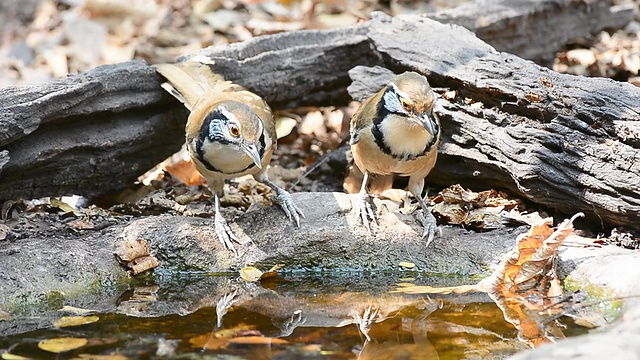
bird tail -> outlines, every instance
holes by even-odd
[[[221,92],[229,86],[230,82],[225,81],[222,75],[213,73],[209,65],[201,62],[191,61],[186,61],[173,64],[161,64],[153,65],[154,69],[168,81],[161,85],[169,93],[184,104],[187,109],[191,110],[197,101],[208,92]]]

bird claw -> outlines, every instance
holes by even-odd
[[[372,325],[377,318],[380,309],[374,308],[370,305],[364,310],[362,315],[356,313],[356,320],[358,324],[360,330],[364,335],[368,341],[371,341],[371,338],[369,334]]]
[[[217,326],[219,329],[222,325],[222,319],[227,313],[229,309],[235,302],[235,298],[237,294],[237,289],[233,291],[225,294],[220,298],[216,304]]]
[[[304,214],[300,208],[295,204],[290,193],[285,190],[281,188],[276,188],[277,195],[272,197],[272,201],[280,206],[284,211],[289,219],[290,220],[294,220],[297,226],[300,227],[300,217],[305,218]]]
[[[378,221],[372,209],[371,205],[369,201],[369,195],[365,193],[359,194],[358,198],[355,204],[356,220],[361,219],[362,223],[369,233],[371,233],[370,222],[373,221],[378,225]]]
[[[283,324],[283,328],[280,336],[285,337],[291,335],[296,328],[306,322],[307,318],[303,316],[301,310],[296,310],[287,321]]]
[[[426,248],[432,242],[435,236],[436,230],[438,231],[441,236],[441,231],[437,224],[437,222],[433,214],[429,211],[423,211],[421,210],[416,212],[416,216],[417,220],[421,223],[423,227],[423,231],[421,237],[427,239]],[[427,214],[425,217],[425,213]]]
[[[234,246],[231,240],[238,242],[237,238],[234,234],[226,221],[219,211],[216,211],[214,221],[215,231],[219,241],[223,244],[224,247],[231,250],[237,257],[237,251]]]

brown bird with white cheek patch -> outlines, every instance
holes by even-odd
[[[266,184],[276,192],[273,200],[280,205],[290,219],[294,220],[299,227],[299,216],[305,217],[302,212],[295,204],[290,194],[268,179],[267,170],[276,141],[275,121],[270,108],[262,98],[240,86],[224,80],[220,75],[214,74],[206,64],[192,61],[173,64],[163,64],[154,66],[157,71],[169,81],[162,85],[167,91],[183,103],[190,111],[186,127],[186,145],[191,158],[200,174],[205,178],[214,195],[215,217],[214,221],[216,233],[220,242],[236,254],[236,250],[231,240],[238,241],[220,212],[219,198],[223,195],[223,188],[225,180],[249,174],[253,175],[256,180]]]
[[[437,226],[435,218],[431,213],[422,197],[425,178],[435,165],[440,134],[440,124],[438,118],[433,114],[434,94],[424,76],[414,72],[406,72],[394,77],[389,84],[362,104],[351,119],[350,133],[351,137],[350,144],[355,164],[364,175],[356,208],[356,216],[360,218],[366,228],[370,230],[369,221],[377,221],[369,203],[369,196],[367,192],[367,185],[370,174],[385,176],[399,175],[409,177],[408,189],[417,199],[424,213],[422,220],[424,226],[423,237],[427,237],[427,247],[433,239]],[[390,188],[391,181],[386,181]]]

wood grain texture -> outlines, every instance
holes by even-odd
[[[474,32],[481,39],[500,51],[508,52],[544,65],[551,65],[556,52],[563,50],[568,42],[592,35],[596,35],[603,30],[621,28],[634,19],[634,6],[630,1],[617,3],[611,0],[591,0],[587,1],[565,0],[478,0],[463,3],[459,6],[426,16],[442,23],[453,23],[464,27]]]
[[[568,214],[583,210],[599,225],[625,225],[638,229],[640,208],[640,172],[637,153],[640,146],[640,89],[610,80],[561,75],[513,55],[499,52],[464,28],[418,17],[393,18],[377,12],[372,21],[350,28],[326,31],[301,31],[262,37],[243,43],[206,49],[195,55],[208,56],[215,70],[264,97],[274,109],[306,105],[341,105],[351,100],[346,88],[351,82],[348,71],[356,66],[382,66],[397,73],[411,69],[426,74],[434,88],[457,90],[458,96],[452,101],[440,101],[436,109],[443,123],[444,135],[437,167],[428,180],[444,185],[458,183],[511,190],[530,200]],[[186,114],[179,103],[163,93],[158,76],[144,63],[133,62],[98,68],[84,75],[74,76],[43,86],[0,89],[0,199],[68,194],[97,195],[122,188],[152,165],[162,160],[181,145]],[[372,74],[365,74],[363,89],[370,88]]]

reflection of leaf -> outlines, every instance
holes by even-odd
[[[69,316],[63,317],[53,322],[53,326],[60,328],[66,327],[70,327],[93,323],[98,321],[100,317],[93,315],[95,316]]]
[[[8,352],[4,352],[1,357],[4,360],[27,360],[31,358],[21,356],[19,355],[12,354]]]
[[[544,342],[552,342],[554,337],[563,339],[564,335],[556,323],[541,320],[541,310],[549,307],[553,298],[548,296],[562,296],[562,288],[555,273],[555,255],[559,246],[573,231],[573,222],[577,216],[584,216],[580,213],[570,219],[566,220],[558,226],[555,232],[550,228],[546,219],[541,219],[532,225],[528,233],[517,237],[517,248],[510,253],[492,275],[478,283],[478,288],[487,291],[488,295],[493,299],[503,312],[505,319],[516,327],[519,332],[519,337],[535,348]]]
[[[453,293],[457,294],[461,294],[473,292],[479,292],[479,291],[476,285],[465,285],[449,287],[433,287],[425,285],[417,285],[406,283],[399,283],[397,289],[390,292],[395,293],[418,294],[441,294],[445,295]]]
[[[189,340],[189,343],[194,347],[213,350],[218,349],[227,348],[231,338],[238,336],[245,336],[250,335],[261,336],[261,333],[255,330],[255,326],[241,323],[230,329],[223,329],[215,332],[199,335],[194,337]]]
[[[259,336],[246,336],[242,337],[238,337],[230,339],[229,342],[239,344],[288,344],[289,342],[284,339],[267,337]]]
[[[87,354],[81,354],[71,360],[125,360],[129,359],[126,356],[118,354],[101,355]]]
[[[245,267],[240,270],[240,274],[243,280],[247,281],[248,282],[255,282],[259,280],[263,273],[263,272],[258,269],[254,267]]]
[[[86,345],[88,343],[88,339],[82,338],[62,337],[64,338],[56,338],[43,340],[38,343],[38,347],[43,350],[54,353],[60,353],[76,349]]]

